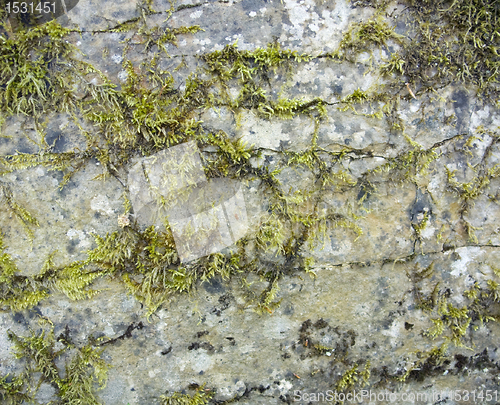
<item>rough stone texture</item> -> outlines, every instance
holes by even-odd
[[[474,174],[459,147],[459,134],[473,134],[479,126],[494,130],[500,125],[500,113],[492,105],[483,105],[462,87],[446,88],[429,108],[423,108],[424,99],[400,99],[400,112],[409,138],[426,148],[446,140],[436,151],[441,154],[414,183],[386,176],[375,180],[378,190],[369,192],[362,205],[355,204],[363,197],[352,189],[332,190],[321,203],[345,215],[356,214],[362,235],[343,228],[330,229],[311,251],[314,275],[286,275],[280,283],[281,306],[272,313],[257,314],[254,307],[245,306],[245,296],[237,282],[216,279],[199,285],[193,295],[177,297],[146,320],[143,306],[128,294],[119,280],[102,279],[94,286],[104,290],[90,301],[72,301],[58,292],[36,307],[36,312],[51,319],[58,335],[67,324],[75,342],[84,344],[90,334],[114,338],[122,335],[132,323],[143,322],[144,327],[133,331],[131,336],[106,347],[103,358],[112,365],[107,386],[98,394],[105,405],[156,404],[163,393],[184,390],[193,383],[216,389],[215,400],[246,404],[293,403],[296,389],[307,393],[332,391],[339,377],[358,362],[360,371],[368,361],[382,384],[370,387],[374,392],[416,393],[446,390],[497,389],[500,383],[498,344],[500,329],[496,322],[485,323],[467,335],[469,349],[450,345],[452,361],[421,381],[414,377],[405,384],[384,376],[401,374],[419,359],[414,352],[430,350],[439,343],[421,333],[433,326],[428,315],[416,307],[415,286],[408,268],[422,269],[434,262],[434,273],[422,288],[429,295],[438,281],[449,289],[449,302],[458,307],[464,304],[462,292],[477,283],[483,287],[500,259],[500,206],[483,193],[462,217],[460,202],[448,188],[445,168],[454,171],[458,182],[472,181]],[[149,24],[173,27],[200,25],[205,31],[179,37],[178,46],[166,45],[171,58],[161,57],[161,67],[172,71],[183,59],[187,66],[172,73],[181,89],[187,73],[202,64],[197,56],[238,41],[239,50],[264,47],[275,39],[284,47],[314,55],[335,50],[348,24],[369,17],[369,9],[355,9],[344,1],[325,2],[308,0],[258,1],[211,1],[197,3],[185,0],[175,6],[193,5],[175,12],[166,23],[168,2],[153,2],[153,8],[163,13],[147,17]],[[55,251],[54,261],[61,266],[86,257],[85,251],[96,245],[91,233],[102,235],[119,229],[118,217],[123,211],[122,193],[129,190],[126,182],[112,176],[103,181],[93,179],[102,172],[95,161],[79,171],[61,191],[58,187],[62,174],[38,167],[10,173],[1,178],[2,184],[9,187],[18,203],[28,206],[39,221],[31,247],[24,230],[8,211],[0,211],[0,224],[8,250],[24,274],[37,274],[49,253]],[[378,105],[361,105],[357,111],[340,111],[338,102],[358,88],[366,90],[382,81],[367,65],[315,59],[302,63],[286,77],[270,75],[267,91],[275,96],[326,99],[328,116],[318,127],[318,146],[327,151],[340,151],[345,144],[352,148],[337,165],[357,181],[363,181],[370,171],[380,168],[408,147],[407,139],[390,131],[385,121],[363,115],[377,111]],[[83,53],[82,58],[103,70],[114,84],[123,83],[126,73],[122,66],[123,40],[133,34],[101,32],[140,15],[133,1],[101,2],[83,0],[60,22],[67,26],[79,25],[83,33],[72,38]],[[313,120],[301,116],[291,120],[265,119],[250,110],[236,116],[225,109],[208,109],[198,115],[206,128],[220,129],[261,149],[262,157],[255,166],[265,163],[272,169],[281,150],[302,151],[309,147],[315,129]],[[5,330],[27,335],[29,326],[35,327],[36,313],[0,314],[0,373],[19,372],[23,366],[14,359]],[[0,154],[37,152],[36,144],[19,135],[37,136],[28,124],[11,119],[2,128],[14,138],[0,138]],[[65,116],[51,117],[46,141],[61,153],[85,144]],[[250,225],[254,232],[267,211],[267,197],[259,192],[258,184],[250,182],[242,187]],[[286,189],[307,189],[315,184],[313,173],[288,169],[278,175]],[[468,162],[473,166],[481,161],[493,138],[481,133],[471,146]],[[47,383],[40,388],[37,399],[46,404],[55,393]],[[469,244],[463,218],[476,228],[477,243]],[[130,53],[142,62],[144,47],[139,38]],[[251,288],[258,292],[266,285],[260,278],[249,276]],[[496,145],[491,152],[491,165],[500,163],[500,152]],[[417,239],[415,228],[427,214],[429,220]],[[498,197],[499,179],[494,179],[488,192]],[[328,348],[319,355],[309,344],[309,340]],[[239,90],[237,82],[231,91],[235,98]],[[406,95],[406,86],[401,83],[401,95]],[[449,398],[443,403],[459,403]]]

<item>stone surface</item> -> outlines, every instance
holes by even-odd
[[[485,288],[494,277],[500,255],[498,176],[465,210],[449,180],[452,171],[458,183],[473,182],[486,159],[490,169],[500,163],[500,150],[492,135],[477,129],[498,131],[500,115],[497,107],[479,101],[465,85],[448,86],[436,97],[427,94],[411,99],[403,82],[396,98],[406,134],[391,129],[387,121],[370,115],[382,108],[382,103],[362,104],[344,111],[342,100],[359,88],[366,91],[384,82],[367,62],[347,63],[316,56],[336,49],[350,23],[368,19],[374,10],[354,7],[345,1],[185,1],[175,3],[176,11],[169,17],[170,2],[152,1],[152,6],[158,13],[146,16],[146,26],[167,28],[198,25],[205,31],[179,36],[177,45],[165,44],[169,57],[160,50],[159,67],[172,72],[178,91],[185,89],[188,74],[204,64],[198,56],[236,42],[240,50],[254,50],[276,40],[284,47],[315,56],[294,66],[291,72],[269,73],[265,90],[275,98],[324,99],[327,117],[318,122],[304,115],[289,119],[265,118],[253,108],[236,113],[229,107],[199,109],[197,116],[206,130],[221,130],[261,151],[252,163],[271,172],[283,163],[283,153],[303,152],[310,147],[315,136],[318,152],[328,161],[333,172],[345,172],[355,187],[344,181],[298,209],[307,212],[333,212],[352,221],[359,228],[331,220],[312,245],[303,244],[298,255],[313,259],[309,274],[290,269],[279,282],[279,307],[268,312],[247,301],[250,294],[259,295],[268,284],[254,274],[248,274],[246,290],[239,279],[216,278],[198,284],[193,292],[176,296],[150,316],[119,279],[101,278],[93,288],[103,290],[90,300],[73,301],[55,290],[32,311],[0,313],[0,375],[21,372],[23,364],[15,359],[5,332],[9,329],[27,335],[40,315],[52,320],[57,337],[67,325],[75,344],[84,345],[89,335],[117,338],[124,335],[130,325],[143,325],[105,348],[102,357],[112,365],[107,386],[97,394],[105,405],[160,404],[159,395],[186,390],[191,383],[215,389],[214,403],[267,404],[316,402],[301,394],[332,391],[342,376],[356,365],[361,372],[368,363],[373,376],[367,388],[373,392],[410,393],[477,389],[498,391],[500,372],[498,349],[499,323],[474,320],[477,330],[467,330],[465,348],[449,344],[448,361],[427,373],[414,373],[404,384],[396,379],[412,368],[427,370],[417,354],[432,350],[445,340],[424,335],[439,315],[418,308],[420,293],[429,297],[438,282],[450,305],[459,308],[469,302],[462,293],[476,285]],[[0,225],[7,250],[24,276],[37,274],[52,251],[58,267],[87,258],[87,251],[96,246],[93,234],[102,236],[120,229],[124,192],[133,204],[133,217],[142,228],[163,223],[155,215],[159,201],[151,196],[151,188],[165,198],[171,198],[174,176],[163,177],[168,170],[163,166],[167,151],[141,158],[137,156],[104,180],[96,179],[104,170],[95,159],[77,171],[68,184],[60,190],[61,173],[39,166],[7,173],[0,178],[0,187],[11,189],[14,200],[28,209],[40,221],[31,243],[19,220],[1,204]],[[104,3],[81,0],[66,16],[60,17],[61,24],[83,30],[71,39],[83,53],[81,59],[97,66],[119,89],[127,79],[123,55],[129,38],[129,57],[137,65],[153,56],[140,33],[105,31],[140,16],[140,7],[132,0]],[[234,206],[225,206],[224,222],[230,214],[239,219],[226,221],[233,233],[221,242],[197,249],[204,254],[192,256],[178,248],[178,254],[188,262],[210,252],[235,249],[234,242],[248,233],[250,255],[261,225],[269,218],[271,201],[258,180],[250,179],[215,201],[239,197]],[[29,117],[6,120],[0,140],[0,156],[38,152],[41,142]],[[57,154],[85,147],[86,141],[66,115],[49,116],[45,141]],[[387,166],[410,147],[413,141],[425,149],[435,146],[436,158],[423,170],[405,177]],[[318,174],[304,167],[285,167],[276,175],[286,195],[313,190],[319,180]],[[201,161],[211,152],[205,149],[196,160],[197,171],[189,183],[206,183]],[[36,399],[44,404],[54,399],[54,388],[42,383]],[[267,251],[267,271],[273,271],[284,258]],[[234,81],[227,91],[236,101],[242,84]],[[432,264],[434,271],[426,280],[418,280],[418,273]],[[465,152],[463,134],[476,136]],[[180,224],[176,242],[181,244],[186,230]],[[444,403],[459,403],[448,394]],[[346,152],[337,159],[328,154]],[[144,166],[152,187],[144,179]],[[498,314],[498,301],[490,307]]]

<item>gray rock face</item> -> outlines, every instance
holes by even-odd
[[[457,395],[475,390],[496,399],[499,381],[500,257],[500,114],[496,103],[476,96],[477,87],[455,80],[432,92],[414,77],[383,75],[380,70],[404,46],[393,38],[346,58],[332,58],[352,24],[383,21],[408,38],[403,6],[392,1],[382,15],[358,2],[306,0],[260,1],[119,1],[102,3],[83,0],[58,20],[63,27],[79,27],[81,33],[69,33],[67,39],[82,52],[78,59],[95,67],[79,74],[74,95],[90,111],[46,111],[35,117],[11,113],[0,103],[5,118],[0,139],[0,225],[4,249],[0,253],[0,402],[8,399],[1,377],[20,375],[27,361],[17,359],[6,331],[22,336],[41,333],[40,318],[52,322],[55,352],[64,348],[55,361],[62,382],[74,353],[89,343],[110,366],[106,387],[99,391],[97,378],[89,385],[105,405],[192,403],[186,397],[206,396],[208,403],[267,404],[318,402],[327,395],[360,392],[395,394],[397,404],[416,392],[426,396],[425,403],[459,403]],[[128,113],[123,121],[135,130],[166,111],[171,114],[151,140],[141,132],[134,143],[121,142],[113,116],[101,105],[91,104],[108,85],[121,97],[114,103]],[[60,403],[60,387],[42,379],[38,369],[31,380],[39,404]],[[43,290],[44,297],[31,309],[9,306],[8,297],[38,288]],[[64,291],[75,280],[96,291],[72,301]],[[42,163],[47,156],[73,154],[70,163],[60,170]],[[279,44],[282,50],[296,51],[273,66],[267,44]],[[235,51],[251,52],[251,81],[242,67],[246,59]],[[227,49],[231,56],[209,68],[208,55],[220,55]],[[37,161],[14,167],[22,156],[36,156]],[[198,25],[204,30],[190,34],[181,28]],[[2,76],[0,86],[5,96],[8,80]],[[255,52],[270,60],[260,66]],[[225,80],[232,65],[238,74]],[[60,188],[69,170],[74,175]],[[12,277],[12,261],[19,271]],[[137,74],[143,69],[153,78]],[[376,402],[364,397],[362,403]]]

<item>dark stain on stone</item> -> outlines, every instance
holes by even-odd
[[[66,247],[66,250],[68,254],[74,254],[75,252],[75,248],[78,244],[80,242],[76,239],[72,240],[70,240]]]
[[[409,213],[410,220],[413,222],[420,222],[419,218],[419,214],[423,214],[427,213],[429,216],[432,215],[432,202],[430,197],[428,193],[424,193],[419,189],[417,189],[416,194],[415,200],[413,204],[410,208]]]
[[[411,330],[414,326],[415,325],[407,322],[406,321],[404,325],[406,331],[407,330]]]
[[[456,128],[458,133],[462,132],[464,125],[464,121],[467,121],[468,117],[470,113],[469,98],[465,90],[458,90],[452,94],[453,106],[457,119]]]
[[[221,279],[219,277],[206,281],[203,285],[206,291],[211,294],[218,294],[223,293],[225,292],[225,288],[222,283]]]
[[[172,346],[169,346],[169,347],[161,352],[161,355],[165,355],[169,354],[172,350]]]
[[[200,331],[196,333],[196,337],[199,338],[201,337],[209,334],[209,331],[205,330],[204,331]]]

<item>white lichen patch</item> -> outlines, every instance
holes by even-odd
[[[107,215],[113,215],[114,211],[111,207],[109,199],[104,195],[98,195],[91,199],[90,204],[91,209]]]
[[[329,48],[334,49],[340,41],[341,37],[341,32],[347,27],[350,8],[346,1],[340,1],[336,2],[333,10],[322,10],[321,15],[315,12],[315,2],[311,0],[293,1],[295,0],[284,0],[283,2],[288,12],[288,18],[292,25],[283,24],[283,33],[280,38],[280,41],[301,41],[306,48],[316,47],[320,44],[328,44]]]
[[[66,234],[69,239],[71,240],[75,239],[79,241],[78,247],[82,248],[90,248],[91,244],[91,242],[84,231],[72,229],[70,229]]]
[[[118,78],[121,82],[125,82],[126,81],[128,77],[128,73],[125,71],[123,70],[119,72],[117,76]]]
[[[195,11],[190,14],[190,18],[195,19],[197,19],[201,17],[203,13],[203,10],[199,9]]]
[[[490,114],[490,109],[488,105],[487,104],[484,108],[476,111],[471,114],[470,128],[471,132],[475,132],[479,126],[484,125],[485,119],[486,121]]]
[[[203,371],[204,373],[211,367],[213,362],[212,355],[208,353],[205,349],[201,348],[197,350],[190,351],[183,356],[182,362],[187,362],[195,373],[198,374]]]
[[[199,39],[195,38],[193,41],[194,46],[195,45],[198,45],[203,46],[208,45],[212,43],[210,39],[211,38]]]
[[[402,320],[394,320],[388,330],[382,330],[382,334],[390,338],[390,343],[392,347],[397,347],[400,343],[400,338],[404,329],[404,324]]]
[[[282,121],[275,121],[258,119],[253,113],[244,113],[241,123],[240,133],[242,136],[242,140],[249,144],[258,147],[273,149],[278,149],[280,145],[280,141],[286,141],[290,140],[289,135],[282,132]]]
[[[468,268],[467,267],[469,263],[474,262],[474,260],[478,255],[482,253],[480,247],[460,247],[462,248],[457,248],[455,252],[460,256],[460,259],[452,263],[451,266],[452,272],[451,270],[450,274],[456,277],[462,276],[468,272]]]
[[[123,59],[122,55],[116,54],[115,54],[111,56],[111,59],[114,63],[119,64],[123,61]]]
[[[425,228],[420,231],[420,236],[424,239],[429,239],[433,238],[434,234],[435,234],[436,228],[429,225],[428,224]]]

